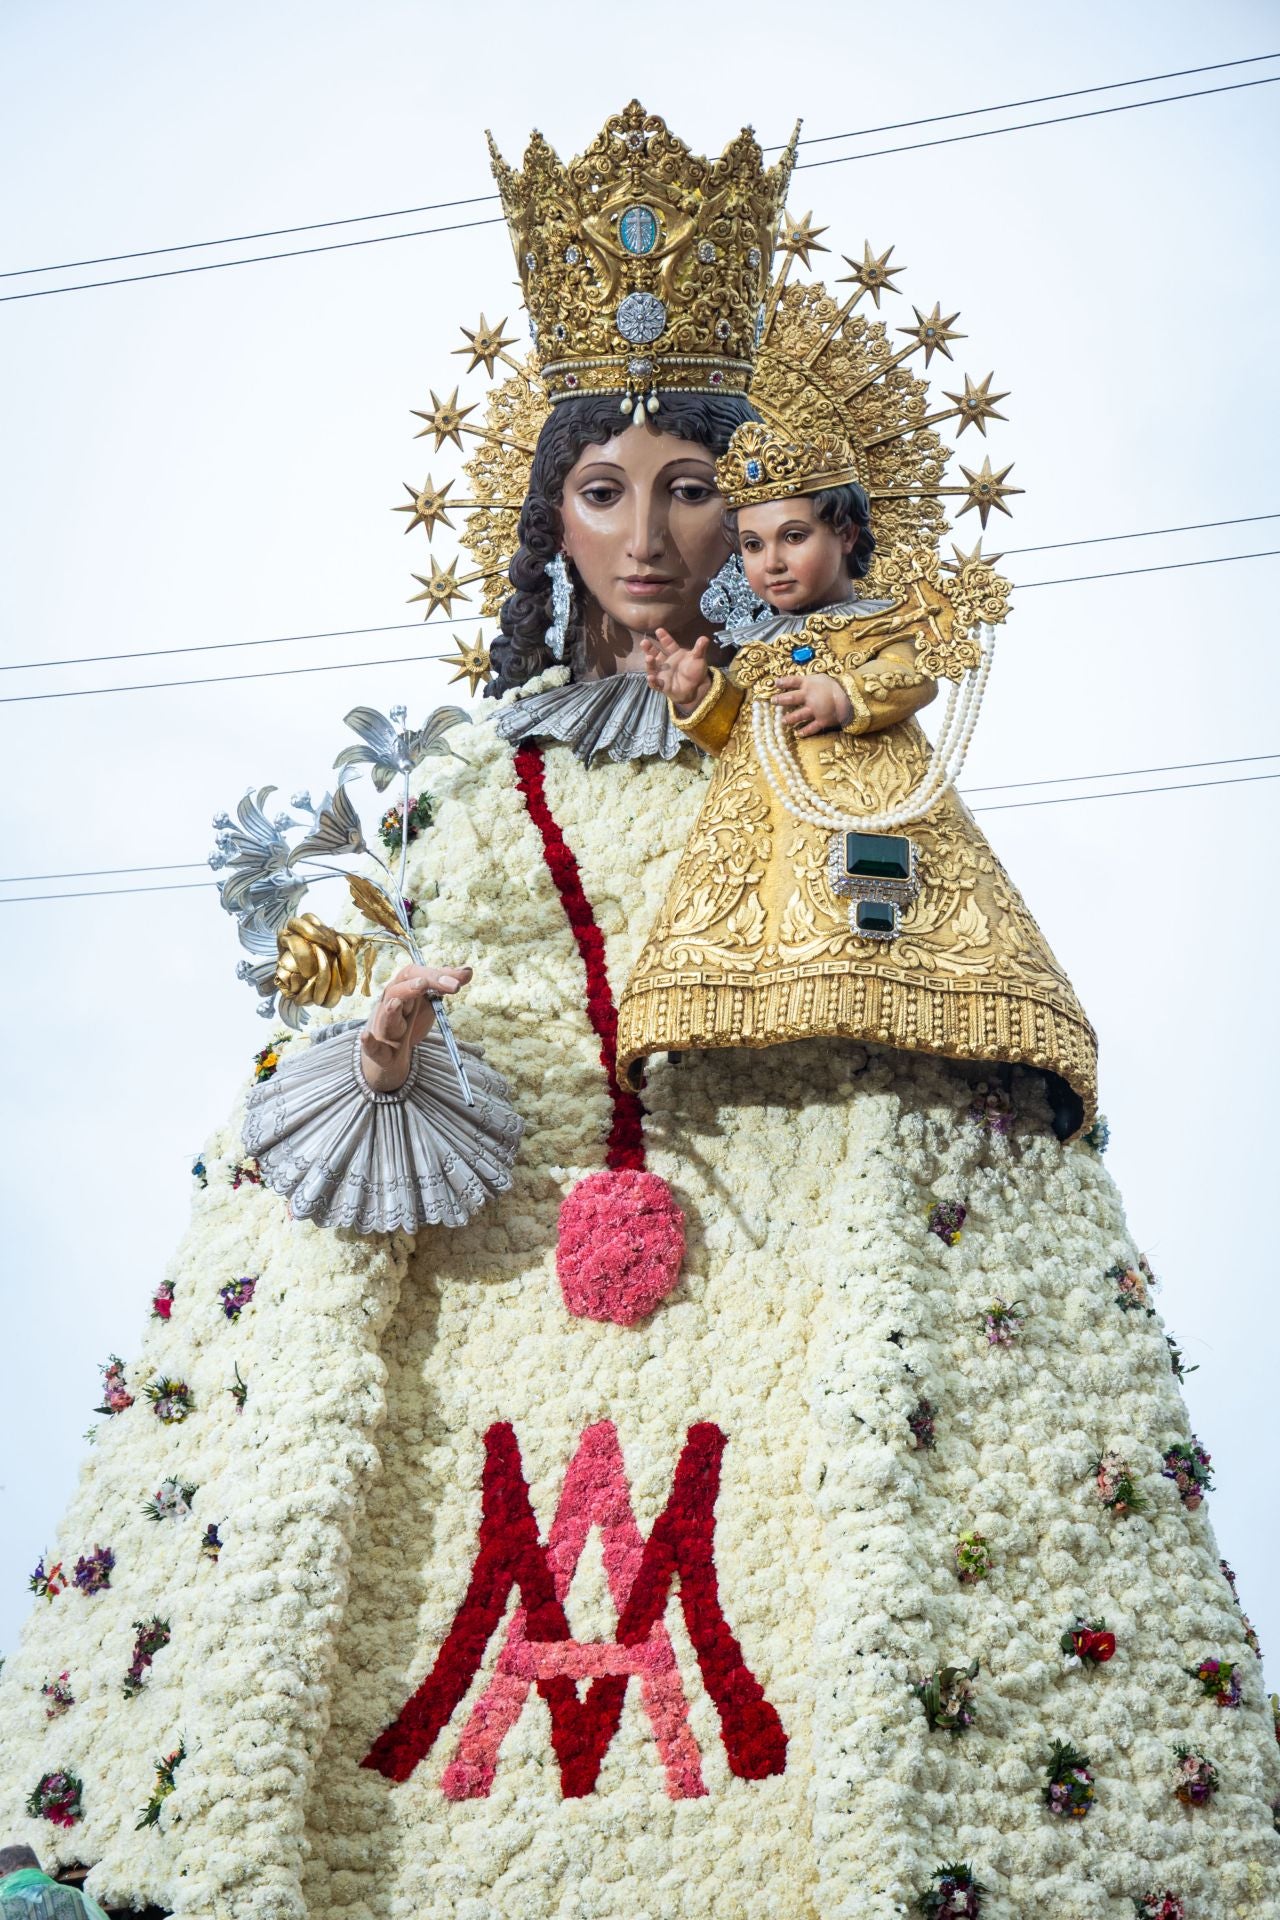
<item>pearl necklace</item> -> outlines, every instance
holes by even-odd
[[[941,727],[922,781],[898,806],[863,816],[843,812],[810,786],[800,767],[792,734],[785,725],[781,711],[767,698],[752,701],[753,740],[759,765],[777,801],[797,820],[839,832],[890,832],[923,818],[953,786],[964,764],[983,701],[994,652],[993,628],[982,626],[982,657],[977,667],[966,673],[962,682],[951,684]]]

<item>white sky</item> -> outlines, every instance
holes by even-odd
[[[966,8],[651,1],[634,23],[598,4],[546,8],[227,0],[216,6],[8,2],[0,19],[0,267],[16,267],[488,193],[483,127],[514,157],[535,122],[567,156],[635,91],[705,152],[748,122],[779,142],[799,112],[813,136],[1264,52],[1277,41],[1275,7],[1236,0],[1050,8],[1003,0]],[[427,544],[389,512],[407,481],[453,469],[415,443],[409,411],[462,376],[458,326],[516,311],[506,232],[484,229],[10,305],[1,313],[3,657],[13,662],[398,622]],[[1003,532],[1010,546],[1280,510],[1274,467],[1276,89],[1265,88],[800,174],[792,210],[814,209],[840,250],[896,244],[908,300],[962,310],[955,368],[1013,391],[989,450],[1029,491]],[[1104,1102],[1134,1234],[1164,1281],[1162,1308],[1193,1363],[1189,1405],[1219,1478],[1211,1516],[1280,1675],[1280,1500],[1274,1468],[1276,1023],[1271,1009],[1277,783],[985,815],[985,826],[1072,975],[1103,1038]],[[3,1177],[5,1384],[0,1400],[0,1648],[15,1643],[30,1567],[56,1533],[109,1352],[136,1352],[153,1287],[187,1217],[189,1162],[268,1032],[234,975],[235,933],[210,890],[0,907],[8,1032]],[[1277,752],[1274,560],[1028,593],[1004,642],[966,785]],[[442,695],[441,669],[420,664],[0,708],[6,782],[6,875],[202,859],[212,814],[259,781],[320,791],[354,701],[424,713]],[[425,632],[0,676],[2,694],[448,651],[436,622]],[[1021,581],[1280,545],[1276,524],[1009,560]],[[490,213],[485,207],[241,249],[250,253]],[[962,123],[812,150],[810,158],[965,130]],[[1155,94],[1255,77],[1277,66],[1163,84]],[[1012,121],[1110,103],[1106,97],[1006,114]]]

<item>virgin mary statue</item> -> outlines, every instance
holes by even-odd
[[[744,738],[739,812],[696,829],[713,765],[646,677],[643,642],[659,628],[686,647],[712,627],[724,676],[750,605],[715,470],[744,420],[793,446],[825,433],[849,444],[876,551],[844,622],[928,602],[888,678],[858,666],[854,725],[872,738],[845,809],[891,817],[931,751],[911,711],[1001,599],[979,548],[942,561],[945,500],[986,520],[1011,489],[987,457],[949,485],[940,421],[983,434],[998,417],[988,376],[930,406],[922,374],[957,336],[938,307],[890,333],[879,315],[899,270],[867,246],[842,299],[805,277],[818,230],[784,210],[794,147],[769,169],[749,132],[705,161],[634,102],[568,165],[536,134],[520,171],[494,160],[534,338],[531,354],[482,318],[466,339],[494,387],[483,407],[432,394],[424,434],[466,452],[469,575],[435,558],[419,577],[430,615],[477,581],[499,637],[460,645],[458,669],[494,700],[415,725],[357,707],[335,792],[272,821],[261,792],[220,826],[223,904],[238,917],[264,1009],[284,1022],[197,1167],[190,1231],[155,1293],[137,1358],[107,1366],[102,1424],[0,1684],[0,1827],[56,1866],[84,1865],[101,1904],[228,1920],[878,1920],[910,1913],[1055,1920],[1277,1920],[1279,1760],[1257,1649],[1208,1519],[1209,1461],[1187,1424],[1179,1367],[1102,1156],[1092,1031],[1063,972],[973,819],[943,782],[935,805],[862,868],[881,915],[852,919]],[[301,910],[305,860],[350,874],[350,908]],[[415,540],[450,525],[460,499],[429,478],[410,503]],[[795,897],[761,906],[758,877],[783,841]],[[392,871],[357,812],[371,776]]]

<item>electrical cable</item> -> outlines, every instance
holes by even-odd
[[[1155,787],[1113,790],[1102,793],[1047,797],[1039,800],[986,804],[970,809],[975,813],[1010,810],[1187,791],[1255,783],[1280,779],[1280,771],[1190,783],[1172,783]],[[0,901],[0,906],[66,899],[115,897],[215,887],[214,880],[182,883],[166,883],[152,886],[86,890],[9,897]]]
[[[65,657],[14,663],[0,662],[0,672],[58,668],[86,664],[104,664],[134,659],[170,657],[202,652],[215,652],[333,638],[361,637],[392,631],[420,631],[420,621],[269,637],[263,639],[207,643],[168,648],[142,649],[103,655]],[[1087,538],[1019,548],[1004,548],[1001,555],[1032,553],[1255,523],[1280,518],[1280,514],[1273,513]],[[436,623],[436,631],[472,624],[483,624],[485,615],[457,616]]]
[[[1014,590],[1020,593],[1040,588],[1142,575],[1236,562],[1276,556],[1280,548],[1233,555],[1210,557],[1189,561],[1159,564],[1146,567],[1125,569],[1016,584]]]
[[[1001,556],[1060,550],[1097,544],[1104,544],[1171,535],[1190,531],[1211,530],[1223,527],[1258,523],[1280,518],[1280,513],[1266,513],[1201,523],[1194,523],[1101,536],[1096,536],[1021,547],[1006,547],[1001,550]]]
[[[1216,767],[1249,764],[1280,759],[1279,752],[1115,770],[964,788],[965,799],[974,794],[1017,790],[1114,778],[1132,778],[1160,772],[1200,770]],[[199,868],[208,864],[204,861],[187,861],[144,866],[68,871],[0,877],[0,885],[18,885],[58,879],[88,877],[94,878]],[[1101,798],[1122,797],[1128,792],[1159,792],[1189,789],[1198,785],[1238,784],[1242,782],[1226,780],[1190,783],[1152,789],[1122,789],[1110,794],[1062,797],[1067,798]],[[111,892],[162,890],[142,888],[107,890]],[[972,810],[977,811],[999,810],[989,804]],[[65,897],[92,897],[92,894],[78,894]]]
[[[0,280],[68,271],[226,245],[235,245],[393,218],[409,217],[498,200],[498,194],[490,193],[442,202],[255,231],[218,238],[90,257],[24,269],[0,270]],[[1261,63],[1280,58],[1274,53],[1166,72],[1021,99],[822,136],[812,136],[799,142],[802,147],[826,144],[1037,105]],[[765,153],[781,151],[785,142],[762,148]]]
[[[505,223],[502,215],[487,218],[311,246],[216,262],[208,262],[0,295],[0,304],[220,270],[459,231]],[[1067,114],[824,159],[797,163],[796,172],[977,140],[1002,134],[1070,123],[1154,106],[1279,83],[1280,75],[1276,75]],[[13,270],[17,274],[36,270]]]
[[[371,660],[342,661],[287,669],[275,669],[237,674],[205,676],[159,682],[132,683],[100,688],[76,688],[0,697],[0,704],[18,704],[77,697],[91,697],[188,687],[238,683],[263,679],[406,664],[420,664],[427,655],[419,654]],[[1135,576],[1277,556],[1279,549],[1145,567],[1026,583],[1015,586],[1015,592],[1100,580]],[[256,643],[217,643],[237,646]]]

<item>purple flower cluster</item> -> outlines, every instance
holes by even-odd
[[[111,1574],[116,1564],[113,1550],[96,1545],[92,1555],[78,1557],[73,1577],[73,1585],[88,1597],[109,1587]]]

